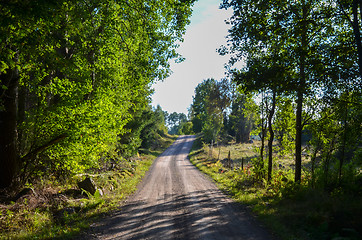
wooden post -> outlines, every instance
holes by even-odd
[[[210,146],[209,158],[212,159],[213,143],[213,139]]]
[[[220,154],[221,146],[218,145],[218,141],[217,144],[217,146],[219,150],[218,155],[218,162],[220,158]]]

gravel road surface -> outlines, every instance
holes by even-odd
[[[137,192],[129,198],[121,210],[109,217],[101,220],[92,225],[91,229],[80,238],[85,239],[203,239],[207,240],[218,239],[263,239],[267,240],[275,238],[259,225],[254,218],[250,216],[244,208],[234,203],[227,197],[203,174],[196,169],[190,162],[187,157],[195,137],[191,136],[181,136],[160,156],[156,160],[140,185]]]

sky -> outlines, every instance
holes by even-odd
[[[181,63],[177,63],[171,62],[171,66],[172,74],[162,82],[158,82],[152,86],[156,90],[152,97],[152,106],[160,105],[164,111],[171,113],[175,112],[187,114],[193,99],[195,87],[205,79],[212,78],[219,80],[226,76],[224,66],[229,60],[229,56],[221,56],[217,53],[217,49],[222,45],[226,45],[226,38],[229,25],[226,25],[224,21],[232,15],[232,10],[218,9],[222,0],[198,0],[193,7],[193,13],[190,19],[191,23],[187,26],[183,41],[177,51],[186,59]]]

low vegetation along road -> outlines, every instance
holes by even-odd
[[[196,169],[190,162],[187,157],[194,140],[194,136],[181,136],[155,161],[138,190],[126,203],[119,212],[108,218],[104,219],[93,225],[89,231],[83,239],[211,239],[274,239],[271,235],[256,223],[254,219],[241,207],[235,204],[221,192],[217,188],[207,177]]]

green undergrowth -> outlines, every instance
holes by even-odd
[[[278,169],[277,167],[273,169],[273,179],[268,183],[262,179],[258,179],[254,172],[252,161],[243,164],[243,169],[236,161],[233,170],[226,168],[219,159],[224,159],[219,156],[220,152],[236,148],[241,149],[237,156],[235,150],[233,159],[241,159],[250,154],[245,146],[240,146],[243,144],[234,145],[220,146],[221,150],[215,149],[210,155],[210,150],[208,146],[201,143],[200,139],[197,139],[189,155],[191,162],[203,172],[211,177],[216,183],[220,189],[231,196],[235,201],[247,206],[278,238],[286,240],[293,239],[329,239],[338,240],[347,239],[354,240],[361,239],[360,229],[362,229],[362,201],[361,194],[354,191],[342,191],[342,189],[338,188],[331,192],[311,187],[308,182],[308,173],[303,173],[304,180],[300,185],[293,182],[294,172],[290,169]]]
[[[30,186],[31,192],[23,197],[13,202],[0,202],[0,239],[73,239],[80,233],[89,227],[91,223],[103,216],[105,216],[115,210],[119,209],[126,197],[133,193],[156,157],[164,151],[176,138],[176,136],[164,136],[157,149],[149,150],[143,150],[141,154],[133,158],[116,165],[110,170],[74,176],[65,183],[60,183],[54,179],[47,179]],[[86,177],[90,177],[94,182],[96,186],[99,190],[93,195],[85,192],[81,193],[77,188],[76,182]]]

